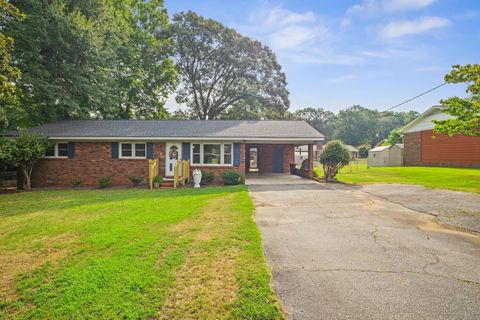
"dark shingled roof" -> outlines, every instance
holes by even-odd
[[[161,137],[174,137],[213,138],[272,138],[276,139],[285,138],[316,140],[323,140],[323,135],[304,121],[235,120],[123,120],[67,120],[58,122],[46,124],[30,129],[32,133],[43,134],[51,138],[60,137],[75,137],[79,138],[98,137],[129,137],[133,138],[140,137],[150,138]]]

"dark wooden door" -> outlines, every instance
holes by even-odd
[[[272,162],[273,160],[272,168],[272,172],[275,173],[283,173],[283,147],[274,147],[273,150],[273,157]]]

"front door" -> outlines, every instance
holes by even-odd
[[[273,157],[272,172],[275,173],[283,173],[283,147],[274,147],[273,150]]]
[[[166,164],[165,175],[168,176],[173,176],[175,163],[180,159],[181,159],[181,153],[182,143],[180,142],[170,142],[166,143],[166,158],[165,162]]]

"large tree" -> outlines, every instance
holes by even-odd
[[[12,20],[21,21],[24,19],[24,14],[17,8],[6,0],[0,0],[0,131],[6,129],[11,123],[17,113],[18,101],[18,92],[16,82],[20,77],[20,70],[11,63],[11,52],[13,48],[14,42],[13,38],[4,34],[3,31],[7,23]]]
[[[464,66],[454,65],[452,71],[445,76],[445,81],[449,83],[466,83],[468,86],[466,92],[470,95],[466,98],[452,97],[441,101],[441,104],[445,107],[443,111],[454,117],[451,119],[434,121],[435,125],[434,132],[446,134],[451,136],[456,135],[480,136],[480,65],[476,64],[472,65],[469,64]]]
[[[18,86],[22,91],[21,105],[26,109],[26,117],[21,125],[28,126],[61,119],[106,118],[151,118],[164,117],[166,112],[163,106],[168,92],[173,90],[175,83],[175,73],[173,62],[168,57],[171,53],[171,41],[167,37],[168,19],[162,0],[143,1],[139,0],[86,0],[82,1],[70,0],[12,0],[11,2],[28,15],[23,23],[12,21],[6,24],[5,32],[17,39],[13,56],[23,74]]]
[[[176,60],[181,82],[179,91],[176,97],[178,103],[185,104],[196,119],[215,119],[223,116],[229,118],[243,117],[246,113],[255,118],[276,118],[281,117],[289,107],[289,101],[285,75],[281,69],[272,50],[258,42],[243,36],[234,30],[210,19],[206,19],[191,11],[183,13],[175,14],[172,26],[176,49]]]

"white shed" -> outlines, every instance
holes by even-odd
[[[369,150],[368,155],[367,163],[369,167],[394,166],[403,166],[403,144],[396,144],[391,146],[379,146]]]

